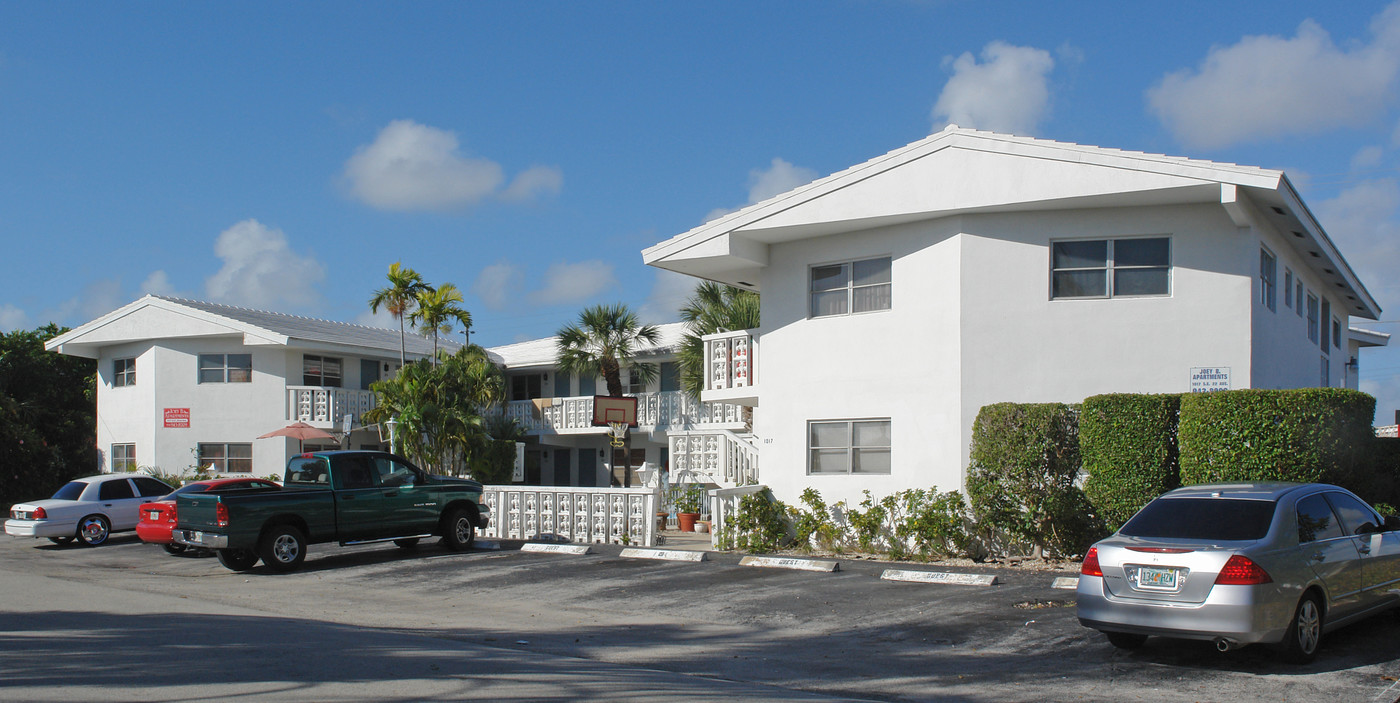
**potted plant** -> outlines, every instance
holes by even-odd
[[[704,488],[700,484],[689,483],[676,485],[670,489],[671,501],[676,510],[679,530],[685,532],[694,532],[695,524],[701,513],[705,492]]]

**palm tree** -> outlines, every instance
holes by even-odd
[[[439,333],[451,333],[454,322],[461,324],[463,328],[469,330],[472,324],[472,315],[458,304],[463,302],[463,297],[454,284],[446,283],[433,290],[421,291],[417,297],[417,308],[409,314],[409,320],[422,332],[431,332],[433,340],[433,364],[437,365]]]
[[[423,292],[432,291],[433,287],[425,283],[420,274],[409,268],[401,268],[401,262],[396,262],[390,265],[387,276],[390,285],[376,291],[369,303],[372,312],[377,313],[381,306],[385,307],[393,317],[399,320],[401,336],[401,367],[406,366],[406,342],[404,326],[405,315],[412,311],[417,303],[418,295]]]
[[[758,293],[709,281],[702,281],[680,311],[682,320],[689,323],[678,352],[682,383],[685,390],[698,399],[704,386],[704,346],[702,336],[719,332],[757,328],[760,323],[760,298]]]
[[[610,396],[623,396],[620,369],[626,365],[646,383],[657,375],[657,366],[648,364],[634,364],[635,359],[643,344],[656,344],[660,338],[660,331],[655,325],[641,324],[639,318],[624,303],[613,305],[597,305],[582,311],[576,324],[566,326],[557,332],[557,351],[559,371],[565,373],[600,375],[604,378]]]

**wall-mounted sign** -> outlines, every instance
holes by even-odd
[[[1226,390],[1231,390],[1230,375],[1231,367],[1191,367],[1190,372],[1190,392],[1199,393]]]
[[[164,428],[190,428],[190,408],[164,408]]]

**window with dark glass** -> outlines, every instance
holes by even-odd
[[[244,383],[251,382],[251,354],[199,354],[199,383]]]
[[[1277,260],[1275,256],[1266,249],[1261,249],[1260,256],[1260,302],[1272,311],[1276,309],[1276,282]]]
[[[515,375],[510,379],[511,387],[511,401],[529,400],[542,397],[542,383],[540,374]]]
[[[1329,343],[1330,333],[1329,324],[1331,316],[1330,302],[1324,299],[1321,303],[1321,314],[1320,321],[1321,335],[1320,346],[1323,353],[1329,353]]]
[[[303,355],[303,385],[321,387],[341,387],[343,379],[343,359],[316,355]]]
[[[119,480],[111,480],[103,482],[100,486],[98,499],[104,501],[129,499],[135,497],[135,495],[128,481],[124,479]]]
[[[252,469],[252,445],[247,443],[199,443],[198,448],[199,467],[210,469],[216,473],[250,473]]]
[[[1160,498],[1150,503],[1120,528],[1120,535],[1150,538],[1162,538],[1237,541],[1262,539],[1267,533],[1273,518],[1276,503],[1272,501],[1218,498]]]
[[[1324,495],[1339,517],[1343,532],[1351,535],[1366,534],[1362,529],[1367,523],[1373,529],[1384,522],[1374,510],[1359,500],[1347,494],[1336,492],[1329,492]]]
[[[1332,343],[1335,348],[1340,348],[1341,334],[1340,322],[1337,318],[1333,318],[1332,323]]]
[[[113,361],[113,368],[112,387],[119,387],[134,386],[136,382],[135,358],[128,358],[126,359],[117,359]]]
[[[1168,295],[1170,291],[1170,240],[1166,237],[1101,240],[1052,241],[1052,298],[1094,298]]]
[[[891,421],[886,418],[862,420],[826,420],[809,422],[808,450],[809,455],[808,474],[824,474],[891,474]]]
[[[1305,497],[1297,503],[1298,538],[1300,543],[1306,543],[1335,538],[1343,536],[1342,528],[1331,507],[1321,494]]]
[[[810,305],[809,312],[812,317],[832,316],[888,310],[892,308],[892,257],[882,257],[863,260],[815,266],[810,269]]]
[[[1319,320],[1318,316],[1319,300],[1315,295],[1308,294],[1307,299],[1307,336],[1310,341],[1316,343],[1319,341]]]

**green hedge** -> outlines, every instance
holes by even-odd
[[[1370,503],[1382,503],[1392,507],[1400,506],[1400,438],[1373,438],[1369,464],[1365,479],[1353,490]]]
[[[1083,402],[1079,420],[1079,438],[1084,470],[1089,474],[1083,490],[1109,530],[1115,530],[1155,497],[1180,485],[1177,445],[1177,420],[1182,398],[1177,395],[1109,394],[1090,397]]]
[[[1323,481],[1357,489],[1365,494],[1372,457],[1374,398],[1364,393],[1345,389],[1318,388],[1286,390],[1240,390],[1187,395],[1182,398],[1179,427],[1180,476],[1182,485],[1235,481]]]
[[[510,440],[488,440],[476,456],[472,457],[468,464],[468,470],[473,478],[486,485],[500,485],[512,483],[515,458],[515,442]]]
[[[1098,535],[1092,510],[1075,484],[1080,468],[1080,450],[1075,412],[1069,405],[1001,403],[982,407],[974,423],[967,482],[968,499],[981,529],[999,531],[1033,545],[1038,553],[1079,554]]]

